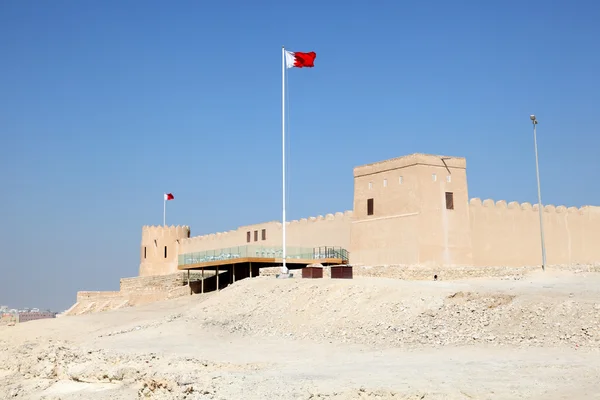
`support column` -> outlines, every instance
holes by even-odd
[[[232,264],[232,283],[235,283],[235,270],[236,264]]]
[[[204,292],[204,270],[206,269],[202,268],[202,273],[201,290],[202,295]]]
[[[216,290],[218,291],[220,290],[219,281],[219,267],[217,264],[216,271]]]
[[[192,290],[190,280],[190,271],[188,268],[187,273],[188,286],[190,290],[190,295],[192,295]]]
[[[250,261],[249,266],[249,277],[251,278],[253,277],[252,274],[253,276],[252,271],[252,264]]]

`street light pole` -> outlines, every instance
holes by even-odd
[[[538,155],[537,142],[536,127],[538,122],[535,115],[529,115],[533,125],[534,144],[535,150],[536,168],[537,182],[538,198],[538,202],[540,225],[541,244],[542,254],[542,270],[546,271],[545,270],[546,264],[546,255],[544,235],[543,220],[543,207],[541,197],[539,170]]]

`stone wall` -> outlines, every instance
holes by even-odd
[[[166,275],[146,276],[123,278],[120,281],[120,293],[129,293],[143,291],[163,291],[171,289],[175,287],[182,286],[187,283],[187,273],[181,272]]]
[[[350,233],[352,218],[352,210],[333,214],[321,215],[286,222],[286,239],[288,251],[293,251],[293,247],[305,247],[310,248],[322,246],[338,246],[348,250],[350,246]],[[180,240],[179,253],[182,254],[242,246],[253,246],[282,247],[282,223],[277,221],[239,227],[238,229]],[[251,238],[248,243],[248,234]],[[263,230],[265,235],[263,240]]]
[[[483,201],[477,198],[469,201],[473,256],[473,264],[480,266],[512,266],[541,265],[541,249],[539,209],[537,204],[511,202],[487,200]],[[582,208],[547,205],[542,210],[548,264],[588,264],[600,262],[600,207],[586,206]]]
[[[78,315],[115,309],[132,306],[136,306],[178,297],[191,294],[187,285],[187,272],[178,272],[176,273],[167,275],[147,276],[127,278],[120,279],[120,291],[81,291],[77,293],[77,303],[66,312],[65,315]],[[197,280],[200,276],[199,272],[190,273],[190,280]],[[204,276],[209,277],[213,273],[208,273]]]
[[[118,298],[122,296],[122,293],[119,291],[79,291],[76,298],[78,302],[83,301],[97,301],[108,300]]]
[[[537,271],[541,271],[541,266],[530,266],[512,267],[500,266],[484,267],[472,266],[450,267],[428,267],[412,266],[389,265],[385,266],[372,266],[374,267],[362,266],[354,267],[353,272],[354,276],[361,277],[377,277],[408,280],[433,280],[436,274],[439,280],[454,280],[476,278],[509,277],[516,276],[522,276]],[[547,266],[547,271],[595,272],[600,272],[600,264],[575,264],[573,265],[551,265]]]

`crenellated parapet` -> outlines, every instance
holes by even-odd
[[[330,213],[323,216],[324,215],[313,216],[305,218],[301,218],[300,220],[295,220],[287,221],[287,225],[302,224],[317,223],[325,221],[347,221],[351,220],[353,215],[353,211],[349,210],[343,212],[337,212],[334,214]]]
[[[219,232],[191,237],[183,240],[182,243],[186,245],[196,243],[201,241],[222,240],[232,236],[239,235],[239,229],[237,230],[232,230],[223,232]]]
[[[469,201],[472,252],[474,263],[481,266],[502,265],[511,266],[538,265],[541,261],[541,252],[540,241],[542,232],[539,219],[540,209],[538,204],[511,202],[474,198]],[[589,206],[575,207],[547,204],[542,210],[544,241],[547,251],[547,265],[555,264],[592,263],[600,259],[600,248],[596,245],[600,234],[600,207]]]
[[[172,237],[177,239],[186,238],[190,236],[190,227],[177,225],[178,226],[161,226],[147,225],[142,227],[142,237],[155,238],[168,238]]]
[[[282,230],[282,223],[278,221],[270,221],[263,223],[241,226],[235,230],[219,232],[192,237],[181,240],[179,250],[181,254],[220,248],[226,248],[250,244],[255,245],[270,245],[281,242]],[[327,241],[349,237],[350,223],[353,217],[353,211],[345,211],[287,221],[286,228],[290,245],[300,245],[313,246],[309,243],[330,243]],[[347,240],[341,244],[348,247]],[[248,232],[250,232],[250,239],[248,242]]]
[[[277,221],[273,221],[265,223],[243,226],[240,227],[236,230],[232,230],[191,237],[183,241],[187,245],[192,245],[199,242],[208,241],[219,241],[226,240],[232,237],[236,237],[242,233],[271,226],[281,229],[281,222]],[[287,221],[286,226],[327,222],[344,221],[350,221],[353,215],[353,211],[349,210],[344,212],[329,213],[324,215],[313,216],[296,220]]]
[[[519,202],[512,201],[508,203],[504,200],[495,201],[491,199],[486,199],[482,201],[480,198],[472,198],[469,202],[469,207],[476,209],[480,208],[485,209],[483,208],[502,210],[520,210],[525,211],[538,212],[539,208],[538,204],[532,204],[528,202],[519,203]],[[557,206],[549,204],[543,207],[543,211],[546,213],[554,213],[558,214],[567,213],[573,213],[582,214],[588,212],[596,213],[596,212],[600,213],[600,207],[590,206],[583,206],[579,208],[575,207],[569,207],[562,205]]]

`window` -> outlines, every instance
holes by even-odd
[[[399,179],[399,184],[402,184],[403,182],[403,176],[400,176]]]
[[[432,180],[434,183],[437,179],[437,177],[435,173],[433,174],[432,175]]]
[[[164,258],[167,258],[167,246],[164,246]]]
[[[249,231],[247,231],[247,242],[250,242],[251,240],[251,232]]]
[[[146,259],[147,254],[147,250],[145,249],[147,249],[145,245],[144,247],[144,259]]]
[[[383,182],[383,186],[386,187],[387,187],[387,179],[384,179]]]
[[[255,242],[258,241],[258,230],[255,230],[254,233],[254,240]]]
[[[367,215],[373,215],[374,213],[374,200],[375,199],[371,198],[367,200]]]
[[[373,185],[372,186],[372,182],[369,182],[368,185],[369,190],[371,190]]]
[[[451,180],[451,175],[448,175],[446,179],[448,183],[449,182],[450,184]]]
[[[266,240],[266,229],[262,229],[261,234],[261,240],[264,240],[262,241]]]
[[[454,208],[453,199],[453,193],[451,192],[447,192],[445,193],[446,205],[446,209],[451,210],[455,209]]]

